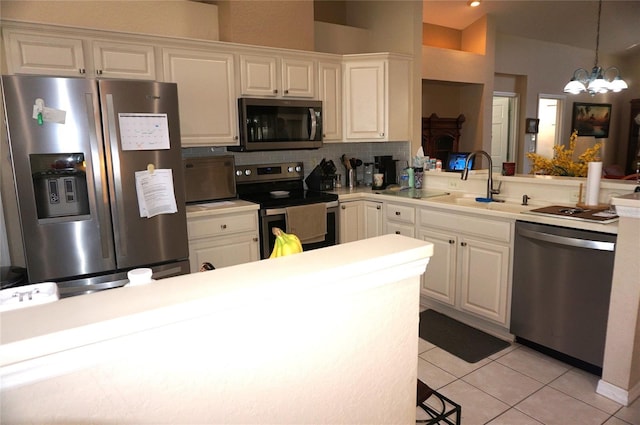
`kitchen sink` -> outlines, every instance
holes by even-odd
[[[533,207],[528,205],[523,205],[519,202],[497,199],[492,202],[483,202],[475,200],[481,196],[475,194],[451,194],[432,198],[429,201],[451,205],[455,205],[480,209],[513,213],[520,213],[528,210]]]

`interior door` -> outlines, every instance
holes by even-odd
[[[508,97],[494,96],[493,100],[492,117],[492,131],[491,154],[493,165],[493,172],[500,172],[501,168],[503,162],[511,161],[510,156],[509,142],[510,115],[509,113],[510,101]]]
[[[536,154],[549,158],[553,158],[554,154],[553,147],[561,141],[560,132],[561,128],[560,124],[561,122],[560,118],[562,111],[562,99],[552,95],[544,95],[540,94],[538,105],[539,131],[537,135]]]

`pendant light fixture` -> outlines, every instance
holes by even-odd
[[[598,61],[602,0],[599,0],[595,60],[594,65],[590,73],[585,68],[579,68],[575,70],[572,78],[564,88],[564,93],[577,94],[587,92],[592,96],[599,93],[618,92],[628,88],[627,83],[621,78],[619,68],[611,66],[605,70],[599,66]]]

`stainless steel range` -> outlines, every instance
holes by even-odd
[[[278,227],[285,231],[287,227],[287,208],[296,206],[323,203],[326,207],[326,224],[327,232],[323,241],[302,244],[305,251],[338,244],[338,195],[319,191],[306,190],[303,183],[304,171],[302,162],[279,163],[248,165],[236,165],[236,187],[239,198],[245,200],[256,203],[260,205],[259,215],[261,258],[268,258],[274,246],[275,238],[272,232],[272,227]]]

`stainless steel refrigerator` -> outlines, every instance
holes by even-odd
[[[2,76],[3,97],[26,266],[29,283],[56,281],[62,297],[125,285],[127,271],[140,267],[152,267],[154,279],[189,273],[184,186],[180,142],[177,88],[174,83],[25,76]]]

